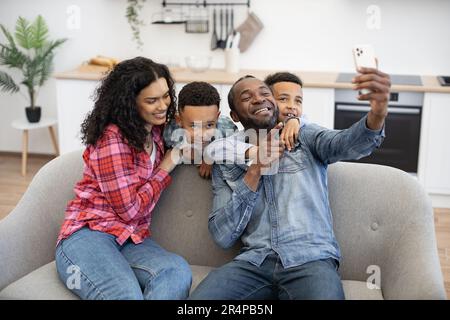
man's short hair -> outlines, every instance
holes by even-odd
[[[208,106],[215,105],[220,109],[220,96],[216,88],[210,84],[206,82],[201,82],[197,81],[186,84],[181,90],[178,97],[178,112],[182,112],[186,106]]]
[[[269,87],[271,87],[275,84],[281,82],[289,82],[297,84],[303,87],[303,83],[301,79],[297,76],[294,74],[287,72],[277,72],[266,77],[264,81]]]
[[[238,79],[232,86],[228,94],[228,104],[230,108],[230,110],[235,110],[234,99],[235,98],[234,93],[234,89],[237,84],[241,81],[245,79],[252,78],[257,79],[253,76],[251,75],[247,75]]]

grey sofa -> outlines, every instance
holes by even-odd
[[[433,214],[429,199],[414,178],[399,170],[383,166],[348,163],[338,163],[330,166],[328,175],[329,181],[330,202],[333,214],[335,231],[342,250],[343,258],[340,270],[347,299],[442,299],[446,298],[436,247]],[[82,177],[82,165],[81,150],[61,156],[48,163],[37,173],[25,194],[14,210],[4,219],[0,221],[0,299],[78,299],[60,281],[57,275],[54,262],[55,243],[67,201],[73,197],[73,185]],[[234,257],[239,249],[238,245],[226,251],[216,246],[209,234],[207,224],[212,198],[210,182],[200,178],[194,166],[180,166],[173,173],[173,183],[163,194],[153,214],[152,230],[155,238],[167,249],[184,256],[191,264],[194,277],[193,288],[215,267],[222,265]],[[366,282],[377,267],[380,272],[380,289],[370,289]]]

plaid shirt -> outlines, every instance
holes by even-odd
[[[158,168],[164,154],[164,148],[162,138],[162,128],[157,126],[153,127],[152,133],[156,148],[156,158],[153,166],[149,155],[146,151],[139,152],[129,146],[116,125],[112,124],[105,129],[104,135],[94,145],[88,146],[82,155],[85,163],[83,177],[74,188],[75,198],[68,203],[65,213],[65,218],[57,242],[58,243],[86,225],[91,229],[114,235],[118,243],[122,245],[129,237],[136,244],[141,242],[150,235],[149,228],[151,220],[151,213],[162,192],[169,184],[171,179],[167,172]]]

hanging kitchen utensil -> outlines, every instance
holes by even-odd
[[[224,49],[226,45],[226,40],[224,37],[224,19],[223,8],[221,8],[220,11],[220,34],[217,46],[219,48]]]
[[[214,7],[213,14],[213,29],[211,41],[211,47],[210,45],[211,50],[216,50],[217,48],[218,38],[217,40],[216,22],[216,10]]]
[[[229,11],[229,14],[226,15],[228,16],[227,20],[230,23],[227,23],[227,36],[226,45],[225,49],[230,49],[231,47],[234,35],[234,17],[233,11],[232,7]]]
[[[231,17],[230,30],[230,34],[233,34],[233,36],[235,32],[234,25],[234,9],[232,6],[231,11]]]
[[[188,18],[185,25],[185,32],[188,33],[208,33],[209,31],[209,26],[208,13],[206,9],[207,8],[201,7],[196,6],[191,8]]]
[[[228,12],[228,8],[227,8],[223,11],[225,12],[224,23],[224,32],[223,43],[223,47],[221,48],[225,49],[226,48],[226,44],[228,36],[228,19],[229,15]]]
[[[229,10],[227,7],[225,10],[225,34],[224,39],[226,43],[229,33]]]
[[[244,22],[240,26],[236,28],[236,31],[240,32],[241,36],[239,46],[240,52],[245,52],[249,47],[252,43],[258,34],[260,33],[264,26],[260,19],[252,12],[248,12],[248,16]]]

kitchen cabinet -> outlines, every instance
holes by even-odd
[[[309,121],[313,122],[329,129],[333,129],[334,125],[334,89],[330,88],[303,88],[303,113]]]
[[[57,79],[56,83],[57,99],[58,127],[58,138],[60,150],[60,154],[63,154],[83,148],[80,136],[81,125],[86,116],[92,109],[94,105],[92,98],[99,81],[63,79]]]
[[[438,207],[437,201],[441,202],[443,196],[450,196],[450,133],[449,129],[450,113],[450,94],[440,93],[425,93],[422,121],[419,157],[419,165],[418,178],[429,194],[437,196],[432,199],[439,199],[432,204]],[[439,204],[439,206],[449,206],[450,202],[447,197],[447,204]]]
[[[220,85],[220,92],[219,90],[221,97],[221,113],[222,115],[231,117],[230,114],[231,109],[230,108],[228,102],[228,94],[232,86],[232,85],[227,84],[224,84]]]

